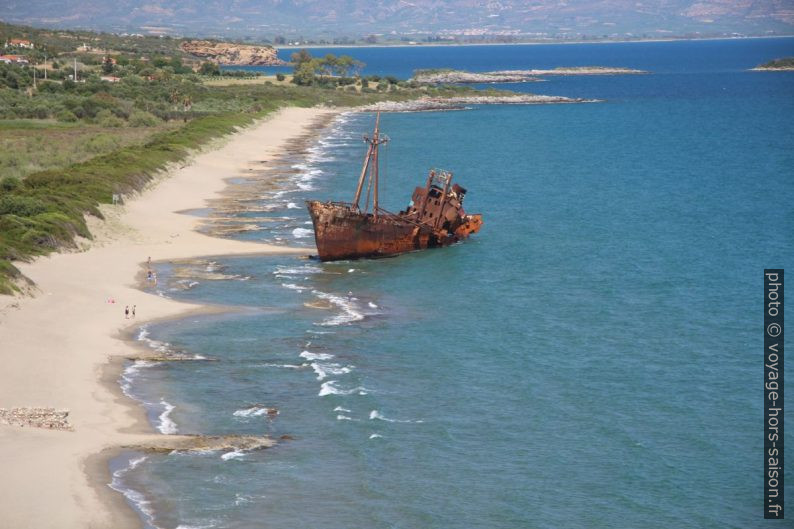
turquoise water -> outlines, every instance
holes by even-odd
[[[160,294],[237,306],[237,312],[145,327],[142,340],[209,360],[128,367],[126,391],[147,403],[153,425],[166,432],[291,435],[295,438],[264,452],[150,456],[129,470],[116,461],[118,487],[132,491],[153,525],[164,527],[450,528],[737,527],[786,526],[762,520],[761,269],[794,265],[794,74],[744,71],[763,60],[794,54],[794,39],[770,40],[514,47],[494,48],[499,69],[607,63],[651,70],[648,76],[565,78],[517,87],[535,92],[607,99],[601,104],[479,107],[461,112],[382,115],[382,129],[393,139],[383,157],[382,205],[400,210],[431,166],[449,169],[468,190],[466,210],[485,214],[483,231],[462,245],[389,259],[325,264],[291,257],[218,259],[192,266],[227,275],[227,280],[178,281],[172,265],[160,267]],[[350,199],[364,148],[358,138],[372,127],[373,115],[343,115],[304,153],[294,154],[275,164],[289,174],[282,187],[258,199],[279,219],[241,237],[310,245],[306,211],[287,207],[308,198]],[[371,71],[432,64],[472,69],[489,69],[470,48],[441,48],[417,56],[414,49],[365,50]],[[267,418],[267,407],[278,408],[278,417]]]

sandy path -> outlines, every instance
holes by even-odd
[[[196,256],[254,253],[284,253],[287,248],[208,237],[193,231],[199,219],[174,212],[199,207],[225,187],[224,178],[239,175],[258,162],[272,157],[287,139],[302,134],[324,110],[289,108],[231,137],[214,150],[200,154],[124,206],[110,206],[110,220],[95,228],[101,233],[99,242],[83,253],[55,254],[19,268],[36,283],[42,292],[34,298],[14,299],[0,295],[0,407],[52,407],[69,410],[74,432],[45,430],[0,425],[0,495],[1,501],[0,526],[34,528],[107,528],[140,527],[140,522],[121,497],[104,485],[110,481],[107,467],[108,449],[141,441],[152,435],[140,407],[122,396],[116,383],[118,369],[107,368],[113,357],[135,354],[131,346],[120,339],[124,332],[146,320],[169,317],[200,307],[165,299],[136,290],[134,278],[150,255],[153,261]],[[137,305],[137,320],[124,320],[124,305]],[[107,304],[108,297],[115,298],[116,304]]]

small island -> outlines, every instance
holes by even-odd
[[[775,59],[755,67],[750,70],[752,71],[790,71],[794,70],[794,57],[786,57],[788,58]]]
[[[588,66],[580,66],[576,67],[559,67],[552,69],[511,70],[484,72],[471,72],[449,69],[433,69],[415,70],[412,80],[424,84],[473,84],[534,82],[543,81],[542,76],[557,75],[611,75],[644,74],[648,73],[647,71],[618,67]]]

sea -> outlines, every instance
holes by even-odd
[[[381,152],[380,202],[389,211],[404,208],[431,168],[448,170],[467,191],[465,209],[484,216],[483,230],[462,244],[385,259],[325,263],[299,256],[206,258],[157,265],[156,295],[232,308],[227,312],[141,326],[136,333],[141,346],[181,355],[182,361],[128,363],[120,381],[125,392],[145,406],[153,428],[163,433],[268,435],[280,442],[270,450],[156,454],[128,452],[111,461],[112,487],[122,492],[149,528],[485,529],[718,528],[793,527],[788,522],[763,520],[763,269],[794,268],[794,72],[748,71],[765,60],[794,55],[794,38],[591,44],[327,49],[312,54],[348,54],[366,63],[364,73],[408,77],[414,69],[444,67],[475,71],[594,65],[648,70],[646,75],[550,77],[543,82],[495,86],[516,91],[602,100],[585,104],[471,106],[461,111],[382,114],[380,130],[391,138]],[[256,172],[275,183],[253,188],[236,215],[246,228],[225,236],[313,249],[313,234],[304,199],[351,200],[375,114],[344,112]],[[791,428],[784,438],[794,451]]]

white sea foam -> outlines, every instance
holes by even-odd
[[[342,366],[339,364],[333,363],[325,364],[317,362],[314,362],[310,365],[317,375],[317,380],[323,380],[331,375],[338,375],[350,373],[352,366]]]
[[[326,353],[314,353],[304,350],[299,356],[309,361],[320,360],[329,360],[335,357],[334,355]]]
[[[375,433],[374,433],[369,436],[369,439],[382,438],[383,436],[379,434]]]
[[[340,406],[336,406],[333,411],[340,412],[351,413],[351,410],[349,409],[344,408]]]
[[[275,276],[305,276],[307,275],[323,273],[323,269],[317,266],[307,264],[302,266],[295,267],[283,266],[277,266],[273,273]]]
[[[268,363],[265,364],[261,364],[262,367],[274,367],[278,368],[297,369],[301,369],[310,365],[306,363],[298,364],[286,364]]]
[[[295,238],[304,238],[309,236],[313,234],[313,230],[299,227],[292,230],[292,233]]]
[[[356,303],[354,302],[356,298],[351,297],[347,298],[323,292],[316,290],[312,291],[317,297],[328,301],[342,310],[342,312],[317,324],[323,326],[335,326],[347,324],[364,319],[365,316],[359,311]]]
[[[170,415],[175,408],[175,406],[162,399],[161,398],[160,403],[164,408],[164,411],[158,416],[159,423],[156,428],[163,434],[169,435],[177,433],[178,429],[176,424],[170,417]]]
[[[153,509],[150,507],[151,503],[143,494],[130,488],[125,487],[123,483],[123,477],[129,472],[137,467],[147,459],[146,455],[142,457],[131,459],[126,467],[117,470],[113,472],[111,482],[107,485],[112,489],[123,494],[128,501],[133,504],[136,509],[140,511],[143,515],[145,523],[153,527],[158,527],[154,525]]]
[[[220,456],[222,460],[226,461],[234,459],[239,459],[245,456],[245,453],[242,451],[237,450],[225,453]]]
[[[256,417],[262,416],[271,413],[278,415],[280,411],[276,410],[278,409],[261,406],[254,406],[238,410],[233,412],[233,416],[245,418]]]
[[[354,268],[350,268],[349,270],[348,268],[348,273],[352,273],[356,271],[355,270]]]
[[[378,308],[378,304],[377,306],[376,304],[372,302],[368,302],[368,306],[371,308]]]
[[[138,400],[131,392],[134,376],[142,369],[154,366],[157,363],[143,360],[136,360],[124,369],[121,375],[120,387],[125,395],[136,400]]]
[[[364,387],[360,386],[349,389],[342,389],[335,386],[336,381],[333,380],[322,383],[318,396],[337,395],[353,395],[351,394],[365,395],[369,394],[370,390]]]
[[[294,290],[295,290],[302,293],[303,292],[308,289],[307,287],[300,285],[299,285],[292,283],[282,283],[282,286],[289,289]]]
[[[297,204],[293,202],[289,202],[286,207],[288,208],[286,209],[298,209],[301,207],[297,205]]]
[[[336,418],[338,420],[345,420],[352,421],[353,419],[351,417],[340,414],[338,414]]]
[[[235,506],[239,506],[244,504],[253,502],[253,496],[251,496],[245,495],[237,493],[235,495]]]
[[[393,423],[421,423],[424,421],[420,420],[415,421],[409,420],[401,420],[388,418],[383,415],[377,410],[371,410],[369,417],[370,420],[380,420]]]

